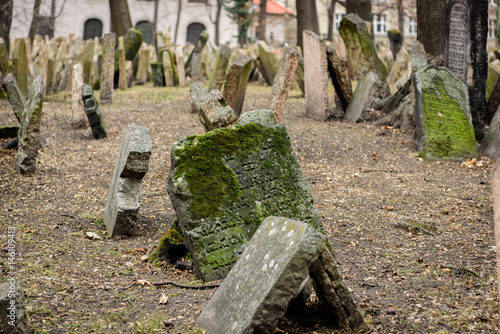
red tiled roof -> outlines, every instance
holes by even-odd
[[[266,5],[266,14],[282,15],[286,14],[295,15],[295,13],[289,9],[279,4],[272,0],[267,0]],[[253,4],[257,6],[257,12],[261,11],[260,10],[260,0],[253,0]]]

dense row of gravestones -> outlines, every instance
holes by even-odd
[[[470,43],[461,1],[450,7],[444,67],[429,65],[421,43],[413,42],[410,52],[403,46],[391,48],[396,55],[390,72],[380,58],[371,40],[365,23],[355,15],[346,15],[338,28],[345,44],[347,60],[313,32],[304,31],[304,51],[290,46],[281,51],[281,58],[263,41],[235,52],[223,44],[216,53],[207,51],[208,34],[202,31],[195,45],[185,48],[169,44],[170,40],[159,35],[158,51],[144,44],[139,31],[132,29],[115,44],[116,36],[107,33],[101,41],[35,39],[28,49],[24,39],[15,40],[10,65],[4,43],[0,38],[0,79],[20,126],[1,129],[14,137],[6,146],[18,148],[17,171],[22,174],[35,172],[37,150],[44,144],[39,132],[44,95],[72,88],[71,124],[75,127],[86,127],[89,123],[94,139],[101,139],[107,136],[103,115],[92,89],[100,89],[100,104],[113,103],[113,88],[126,89],[133,83],[143,84],[151,79],[156,87],[183,86],[190,82],[192,111],[197,113],[206,133],[179,139],[172,148],[168,192],[178,219],[149,258],[150,262],[165,260],[174,263],[189,250],[196,275],[205,281],[224,279],[223,283],[198,320],[199,325],[212,333],[272,332],[292,299],[314,283],[318,297],[335,317],[336,324],[359,332],[368,329],[342,280],[332,256],[334,251],[325,236],[318,213],[282,120],[289,89],[300,89],[305,96],[305,115],[323,122],[339,115],[348,122],[373,121],[377,124],[392,122],[403,128],[414,129],[415,148],[428,160],[457,160],[477,154],[466,79],[468,57],[459,45]],[[147,128],[130,123],[125,129],[104,212],[104,220],[110,237],[133,234],[140,205],[142,181],[148,170],[152,142]],[[242,113],[247,83],[257,78],[273,86],[269,109]],[[486,95],[493,109],[499,89],[497,85],[500,71],[491,65]],[[495,155],[498,146],[495,131],[500,131],[498,125],[492,127],[480,149]],[[334,99],[329,99],[328,88],[330,79],[335,91]],[[29,72],[37,74],[28,92]],[[353,79],[358,82],[354,93],[351,84]]]

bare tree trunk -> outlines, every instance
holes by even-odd
[[[398,13],[398,30],[400,31],[401,37],[401,46],[404,41],[404,15],[403,0],[396,0],[396,4]]]
[[[39,15],[41,3],[41,0],[35,0],[34,6],[32,19],[30,28],[28,37],[29,35],[30,40],[33,40],[35,36],[38,26],[39,19]]]
[[[216,45],[220,45],[220,31],[219,27],[220,23],[220,15],[222,11],[222,1],[224,0],[218,0],[217,3],[217,7],[215,23],[215,43]]]
[[[178,29],[179,27],[181,14],[182,8],[182,0],[178,0],[178,8],[176,22],[174,36],[174,44],[177,44]]]
[[[421,42],[424,47],[425,51],[435,57],[442,57],[444,52],[445,28],[445,14],[446,0],[417,0],[417,40]]]
[[[265,41],[266,37],[266,15],[267,17],[266,8],[267,0],[261,0],[260,4],[259,21],[258,25],[256,28],[256,35],[257,39]]]
[[[51,0],[51,10],[49,20],[50,29],[49,38],[53,38],[54,36],[55,25],[56,13],[56,0]]]
[[[310,1],[310,14],[312,29],[312,31],[319,35],[320,34],[319,29],[319,25],[317,12],[316,5],[316,1]]]
[[[372,22],[372,17],[371,0],[346,0],[346,13],[348,14],[352,13],[357,14],[362,20]]]
[[[330,41],[334,40],[333,39],[333,28],[335,21],[334,22],[335,12],[335,8],[336,0],[331,0],[330,5],[328,9],[328,32],[327,39]]]
[[[308,0],[296,0],[297,20],[297,44],[301,49],[303,53],[303,31],[308,30],[312,31],[312,25],[310,11],[311,7]]]
[[[10,29],[12,20],[13,6],[13,0],[0,0],[0,37],[3,38],[8,52],[9,50],[9,45]]]
[[[154,46],[156,50],[158,50],[157,45],[157,39],[156,35],[157,31],[158,15],[158,10],[159,0],[154,0],[154,15],[153,30]]]
[[[111,20],[112,32],[116,33],[117,38],[120,36],[124,36],[127,32],[132,26],[127,0],[109,0],[110,9],[111,15]]]

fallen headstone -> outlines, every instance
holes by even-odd
[[[222,94],[227,104],[231,106],[237,116],[241,114],[245,97],[246,89],[248,84],[252,61],[251,57],[244,55],[242,55],[237,57],[228,70],[226,76]]]
[[[476,143],[469,106],[468,90],[466,85],[445,67],[438,67],[430,65],[421,69],[414,74],[414,81],[413,85],[415,106],[414,110],[415,118],[414,142],[417,150],[425,160],[460,160],[477,154]]]
[[[328,66],[328,71],[337,95],[341,103],[343,111],[346,111],[349,104],[352,98],[353,93],[352,89],[352,85],[348,75],[346,67],[337,54],[336,50],[332,47],[327,45],[326,47]]]
[[[350,123],[356,123],[363,114],[368,114],[376,99],[384,99],[388,94],[385,84],[381,83],[375,73],[370,72],[360,80],[356,88],[351,101],[344,115],[344,120]]]
[[[25,309],[25,302],[24,295],[20,283],[13,278],[9,278],[5,283],[0,284],[0,333],[17,334],[28,334],[31,332],[27,323],[27,317]]]
[[[100,110],[99,104],[96,99],[91,86],[84,84],[82,87],[82,97],[86,115],[94,138],[97,139],[101,139],[106,138],[107,134],[105,129],[105,125],[103,116]]]
[[[130,123],[125,129],[111,183],[104,212],[104,222],[109,236],[124,235],[129,235],[133,234],[139,208],[142,189],[142,180],[148,170],[152,147],[151,139],[148,128]]]
[[[243,113],[235,127],[217,129],[202,135],[184,137],[174,143],[171,156],[172,160],[167,189],[176,212],[187,247],[194,261],[195,273],[201,279],[209,281],[225,277],[264,218],[271,215],[280,215],[299,219],[311,225],[319,231],[323,231],[320,219],[286,130],[283,124],[277,124],[273,112],[266,110]]]
[[[210,91],[214,89],[221,90],[224,83],[227,68],[228,68],[229,59],[231,55],[231,49],[225,44],[221,44],[217,57],[215,67],[213,72],[208,86]]]
[[[290,302],[302,290],[302,284],[311,275],[316,284],[318,299],[325,302],[331,315],[336,318],[340,328],[349,329],[356,332],[369,330],[363,318],[346,286],[343,282],[334,259],[327,247],[323,236],[309,225],[299,221],[281,217],[267,217],[255,233],[242,254],[197,320],[198,325],[210,334],[223,333],[273,333],[279,320],[283,317]]]
[[[101,78],[100,101],[101,104],[112,104],[113,100],[114,60],[115,40],[116,36],[114,32],[104,34],[102,45],[102,65]]]
[[[209,94],[205,89],[202,82],[196,82],[190,86],[190,92],[193,103],[197,110],[200,120],[206,131],[210,131],[217,128],[230,126],[236,122],[238,118],[231,107],[227,105],[221,93],[217,90],[212,90]]]
[[[287,47],[282,56],[279,69],[274,79],[272,89],[272,97],[270,109],[275,115],[277,122],[280,123],[282,118],[287,97],[293,82],[295,72],[299,59],[300,55],[296,47]]]

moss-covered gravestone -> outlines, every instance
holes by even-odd
[[[414,79],[415,123],[414,140],[416,148],[425,160],[460,160],[477,154],[476,143],[469,106],[468,90],[466,85],[445,67],[427,66],[414,73]]]
[[[23,38],[18,38],[15,42],[15,46],[12,58],[12,72],[18,84],[20,89],[24,96],[28,96],[28,82],[29,70],[25,39]]]
[[[106,138],[107,134],[105,129],[105,125],[103,116],[100,109],[99,105],[96,99],[91,86],[84,84],[82,87],[82,97],[86,115],[90,125],[93,136],[96,139],[101,139]]]
[[[0,37],[0,70],[3,74],[5,76],[10,73],[11,73],[11,69],[9,63],[8,54],[4,40]]]
[[[267,109],[243,114],[235,127],[218,129],[199,136],[188,136],[180,139],[174,143],[171,156],[172,160],[167,189],[176,212],[186,245],[194,261],[195,273],[203,280],[210,281],[225,277],[262,221],[270,215],[280,215],[303,221],[313,226],[318,231],[323,231],[319,216],[284,125],[276,123],[273,113]]]
[[[206,131],[210,131],[217,128],[230,126],[236,122],[238,118],[231,107],[227,105],[221,93],[216,89],[208,93],[205,89],[202,82],[196,82],[190,86],[190,93],[193,104],[198,112],[199,118]]]

